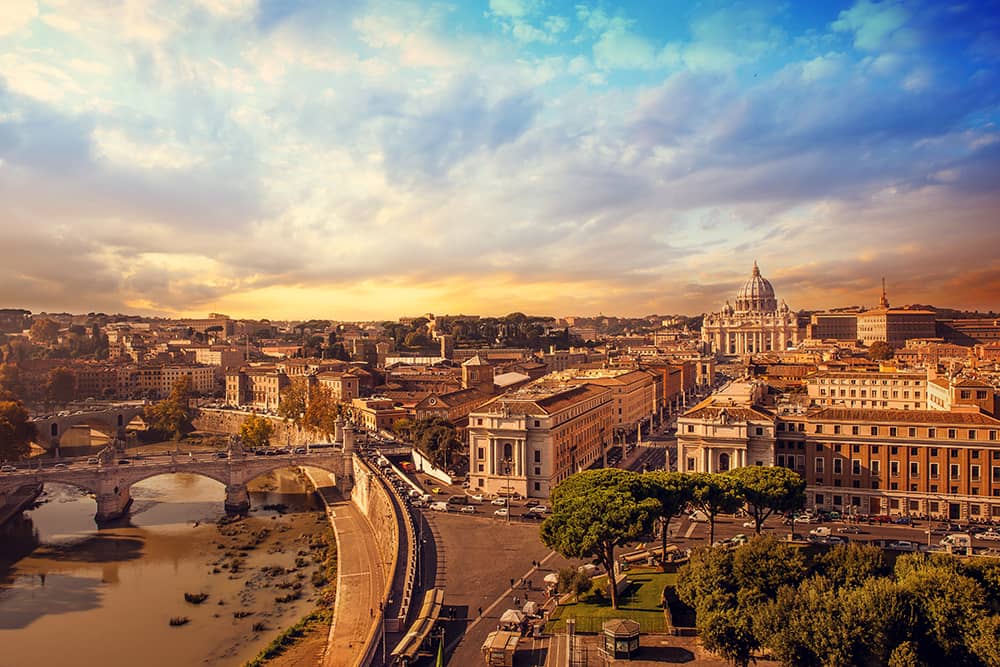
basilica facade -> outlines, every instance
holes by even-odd
[[[798,342],[798,331],[797,318],[784,301],[778,304],[771,283],[762,276],[755,260],[750,278],[737,293],[734,306],[727,300],[721,312],[706,315],[703,322],[701,338],[709,352],[725,355],[749,355],[785,349]]]

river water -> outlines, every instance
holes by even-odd
[[[132,487],[133,505],[129,517],[115,526],[98,530],[93,520],[97,502],[72,486],[46,485],[41,505],[0,528],[0,667],[99,666],[103,667],[237,665],[252,657],[279,632],[313,609],[317,593],[310,575],[319,568],[317,551],[310,548],[329,528],[320,504],[297,473],[289,469],[264,480],[265,490],[251,492],[251,515],[239,523],[220,528],[215,522],[224,516],[224,486],[196,475],[177,474],[154,477]],[[206,602],[196,605],[184,601],[184,593],[208,593]],[[183,616],[190,622],[174,628],[168,620]],[[301,590],[298,600],[278,603],[296,589]],[[242,557],[238,573],[231,572],[234,557]]]

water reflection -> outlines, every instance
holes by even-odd
[[[72,487],[47,484],[41,505],[5,525],[0,534],[0,641],[5,647],[1,665],[41,664],[166,665],[197,664],[236,665],[252,655],[280,628],[290,624],[311,607],[310,588],[301,600],[277,605],[272,590],[256,590],[252,572],[263,565],[293,566],[303,533],[325,530],[319,504],[293,471],[283,471],[251,494],[251,516],[245,521],[245,531],[269,531],[271,543],[245,554],[246,567],[239,575],[220,571],[220,563],[238,538],[223,537],[214,523],[224,515],[224,486],[197,475],[174,474],[154,477],[132,487],[134,502],[130,516],[99,531],[92,520],[97,506],[92,497]],[[208,592],[210,601],[197,607],[184,602],[182,592]],[[192,622],[181,629],[167,626],[169,616],[188,615]],[[270,633],[252,633],[253,622],[264,622]],[[232,614],[239,609],[252,614],[237,621]],[[93,641],[111,634],[114,641]]]

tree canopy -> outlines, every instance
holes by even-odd
[[[31,422],[29,413],[19,401],[0,401],[0,461],[11,461],[21,459],[29,453],[31,443],[38,434],[35,425]]]
[[[625,542],[648,531],[656,515],[657,505],[655,500],[641,497],[638,474],[615,469],[584,470],[571,476],[558,485],[553,492],[553,510],[543,523],[541,529],[542,540],[546,545],[567,557],[592,559],[604,566],[609,574],[609,592],[613,609],[617,608],[618,600],[613,578],[615,562],[615,550]]]
[[[64,367],[60,367],[51,370],[48,376],[46,386],[46,395],[49,400],[58,405],[64,405],[74,399],[76,388],[76,374],[70,369]]]
[[[763,522],[775,512],[785,512],[798,509],[804,506],[806,481],[797,473],[782,466],[748,466],[734,469],[724,473],[737,482],[738,494],[746,502],[746,509],[755,522],[755,532],[760,535]]]
[[[175,439],[180,439],[183,435],[191,430],[191,418],[192,414],[189,406],[190,398],[190,378],[184,377],[176,382],[169,397],[156,403],[146,406],[144,413],[144,417],[149,427]]]
[[[735,479],[726,475],[707,473],[687,473],[691,486],[691,496],[692,504],[705,513],[709,521],[710,533],[709,542],[714,543],[715,522],[718,515],[726,513],[734,513],[740,508],[743,502],[738,485]]]
[[[30,330],[30,337],[33,342],[48,344],[54,343],[58,338],[60,328],[57,322],[47,318],[38,318],[33,321]]]
[[[254,414],[252,414],[245,418],[240,427],[239,435],[244,445],[252,449],[257,449],[267,447],[270,443],[270,439],[274,432],[274,426],[270,419]]]
[[[657,504],[657,516],[661,525],[661,554],[665,559],[669,525],[671,520],[675,517],[680,516],[691,499],[691,482],[685,473],[662,471],[653,471],[642,474],[642,496],[655,500]]]

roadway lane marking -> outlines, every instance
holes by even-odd
[[[689,527],[684,536],[685,539],[689,539],[692,535],[697,526],[697,523],[691,522]]]
[[[342,578],[356,577],[370,575],[372,571],[368,570],[362,572],[350,573],[344,574]]]

